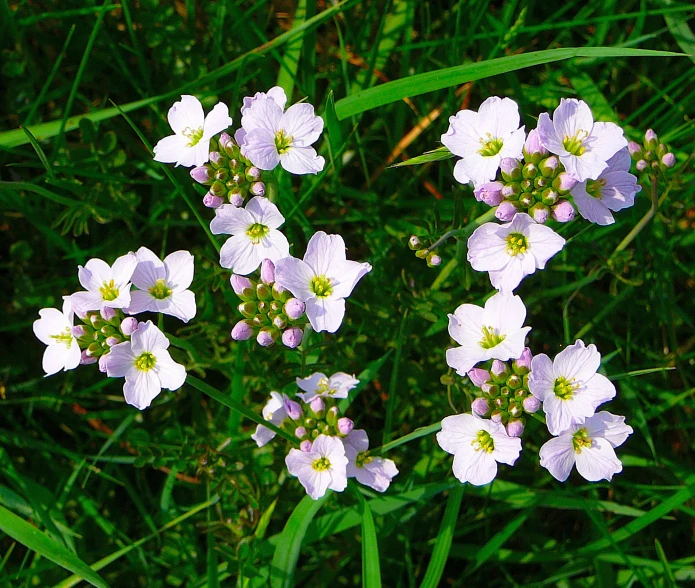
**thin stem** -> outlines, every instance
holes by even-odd
[[[652,203],[650,208],[644,216],[633,228],[623,240],[619,244],[609,258],[608,262],[614,259],[617,254],[625,249],[645,227],[654,216],[658,208],[659,202],[657,191],[657,183],[658,181],[656,173],[651,178],[651,199]]]
[[[477,228],[484,223],[495,218],[496,207],[489,210],[472,221],[462,228],[451,230],[440,237],[436,242],[426,249],[427,254],[428,253],[436,249],[441,244],[448,239],[454,237],[464,237],[473,232]]]

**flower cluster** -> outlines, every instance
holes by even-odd
[[[78,269],[78,279],[85,290],[65,297],[62,310],[47,308],[39,311],[40,318],[33,323],[34,332],[39,340],[47,346],[44,352],[43,367],[48,377],[62,370],[71,370],[81,365],[99,363],[99,369],[110,377],[125,377],[124,395],[127,403],[141,409],[147,408],[162,389],[176,390],[183,385],[186,375],[185,367],[173,361],[168,351],[169,340],[151,321],[139,322],[133,315],[145,312],[155,312],[174,316],[186,322],[196,315],[195,295],[188,289],[193,279],[194,258],[188,251],[178,251],[161,260],[149,249],[142,247],[135,253],[129,253],[118,258],[111,267],[101,259],[93,258]],[[82,324],[74,324],[76,315]]]
[[[644,139],[642,145],[632,141],[628,143],[628,149],[631,156],[636,163],[636,169],[640,172],[647,170],[653,172],[666,170],[674,167],[676,160],[675,155],[671,152],[665,144],[660,142],[657,135],[652,129],[648,129],[645,133]]]
[[[263,410],[264,419],[295,437],[299,443],[299,448],[290,448],[285,461],[289,473],[297,477],[309,496],[316,500],[324,495],[328,489],[340,492],[346,488],[348,478],[355,478],[359,482],[383,493],[399,471],[392,460],[371,455],[369,451],[369,441],[366,431],[354,428],[354,421],[342,415],[336,400],[348,397],[349,391],[359,384],[358,380],[348,374],[339,372],[329,377],[318,371],[305,379],[297,378],[296,384],[303,392],[296,393],[302,404],[283,394],[273,391]],[[264,425],[258,425],[252,437],[260,448],[275,437],[275,432]]]

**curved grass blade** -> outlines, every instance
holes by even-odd
[[[99,588],[108,588],[108,584],[92,569],[75,555],[14,513],[0,506],[0,529],[9,536],[23,545],[60,566],[74,573],[82,579]]]
[[[378,544],[374,522],[371,510],[367,501],[360,491],[355,488],[355,493],[358,497],[361,517],[362,545],[362,582],[363,588],[381,588],[381,577]]]
[[[321,499],[314,500],[308,495],[301,500],[292,513],[279,537],[271,565],[271,588],[291,588],[293,584],[293,578],[302,543],[308,527],[315,515],[331,493],[330,489]]]
[[[450,491],[446,507],[437,538],[428,567],[420,588],[436,588],[440,585],[440,581],[444,571],[451,547],[453,535],[461,505],[463,494],[464,486],[460,485]]]
[[[446,147],[439,147],[439,148],[426,152],[423,154],[395,164],[389,167],[395,168],[399,167],[417,165],[449,159],[456,156]]]
[[[489,77],[538,65],[579,57],[607,58],[612,57],[631,57],[683,56],[678,53],[638,49],[603,47],[585,47],[583,48],[563,48],[531,52],[519,55],[508,56],[434,71],[411,76],[383,84],[379,86],[350,95],[336,103],[336,111],[338,118],[342,120],[402,99]]]

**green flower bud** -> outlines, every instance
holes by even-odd
[[[540,162],[539,167],[540,172],[545,178],[549,179],[553,179],[558,173],[560,169],[560,164],[559,159],[555,156],[550,156]]]
[[[532,192],[534,188],[533,180],[531,179],[524,179],[519,184],[523,192],[526,193]]]
[[[493,403],[496,408],[500,410],[506,409],[508,405],[508,399],[504,396],[498,396],[498,397],[494,399]]]
[[[241,315],[248,319],[253,318],[257,311],[257,307],[255,303],[251,301],[247,301],[239,304],[237,308]]]
[[[513,373],[507,378],[506,385],[513,390],[519,389],[522,385],[522,378],[518,374]]]
[[[268,300],[272,297],[272,293],[271,289],[265,284],[261,282],[257,284],[256,289],[256,294],[259,300],[264,301]]]
[[[541,194],[541,201],[544,205],[548,206],[552,206],[558,202],[560,198],[560,194],[552,187],[547,187]]]
[[[312,429],[316,428],[317,424],[317,423],[316,419],[312,418],[306,418],[304,421],[304,427],[308,429]]]
[[[225,184],[223,182],[216,180],[210,187],[209,191],[215,196],[220,197],[224,196],[226,192]]]
[[[214,176],[215,180],[222,182],[226,182],[227,179],[229,174],[227,170],[225,169],[219,169],[215,172]]]
[[[662,143],[660,143],[657,147],[656,149],[656,153],[659,158],[663,157],[668,151],[668,149],[666,145]]]
[[[515,418],[522,416],[523,412],[523,406],[517,403],[510,403],[508,410],[510,417]]]
[[[534,187],[538,190],[542,190],[546,188],[550,183],[549,179],[542,176],[539,176],[535,178],[534,183]]]
[[[427,249],[421,249],[417,251],[416,250],[415,254],[417,258],[421,259],[425,259],[429,253]]]
[[[411,236],[408,241],[408,245],[410,249],[416,251],[422,248],[424,246],[423,245],[420,239],[415,235],[411,235]]]
[[[519,198],[518,202],[522,207],[527,208],[531,207],[534,204],[535,200],[533,195],[529,193],[525,192]]]
[[[537,175],[539,170],[537,166],[533,162],[528,162],[523,166],[522,171],[522,177],[525,179],[534,179]]]

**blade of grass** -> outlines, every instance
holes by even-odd
[[[291,99],[294,89],[304,38],[300,36],[287,45],[280,67],[276,84],[284,89],[288,99]],[[307,8],[307,0],[299,0],[296,9],[292,25],[292,30],[300,27],[306,22]]]
[[[363,588],[381,588],[381,577],[378,544],[374,522],[371,510],[367,501],[360,491],[356,488],[355,493],[358,498],[361,517],[362,547],[362,584]]]

